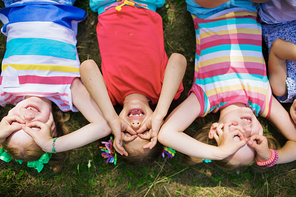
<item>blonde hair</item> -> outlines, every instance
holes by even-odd
[[[35,143],[33,139],[25,146],[20,148],[19,146],[14,145],[10,143],[10,138],[8,137],[6,141],[2,144],[4,148],[14,159],[18,160],[22,160],[25,162],[38,160],[45,152]],[[54,104],[52,104],[52,111],[57,133],[57,137],[64,135],[69,133],[69,129],[64,123],[69,120],[69,114],[68,114],[64,116],[62,111]],[[52,168],[55,173],[59,173],[62,169],[63,164],[65,160],[66,160],[68,156],[68,152],[60,152],[62,153],[53,154],[49,162],[49,164]]]
[[[197,140],[206,144],[217,146],[217,143],[215,139],[210,139],[208,136],[211,127],[213,123],[214,122],[209,122],[204,126],[195,134],[194,138]],[[237,170],[246,167],[241,165],[231,163],[229,160],[225,159],[223,160],[214,160],[213,163],[218,167],[223,170],[230,171]],[[278,141],[272,136],[269,134],[265,134],[264,132],[264,136],[267,138],[268,142],[268,147],[272,149],[279,149],[280,145]],[[203,158],[197,158],[186,155],[185,156],[185,160],[187,164],[193,165],[202,162]],[[265,171],[269,168],[265,167],[257,166],[256,162],[253,162],[253,165],[250,166],[257,172],[262,171],[260,172]]]

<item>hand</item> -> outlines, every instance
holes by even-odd
[[[250,137],[248,141],[248,145],[253,148],[254,148],[257,154],[256,155],[257,160],[260,161],[265,161],[269,159],[271,155],[271,153],[268,146],[268,141],[266,137],[261,135],[254,135]]]
[[[0,142],[1,144],[5,141],[7,137],[15,131],[23,129],[22,128],[22,124],[25,124],[25,121],[18,116],[13,115],[11,116],[6,116],[1,120],[0,125]],[[14,124],[12,123],[17,122]]]
[[[130,135],[137,135],[137,134],[123,119],[118,116],[117,117],[117,118],[109,122],[112,132],[114,136],[114,141],[113,145],[115,149],[119,154],[123,155],[128,156],[128,154],[122,146],[122,141],[125,136],[124,137],[124,132],[128,132]],[[138,137],[136,136],[133,138]]]
[[[151,149],[156,145],[157,141],[157,136],[160,129],[163,123],[164,122],[162,117],[157,116],[156,113],[152,113],[145,121],[141,127],[137,132],[140,138],[148,140],[150,139],[150,142],[142,147],[145,149],[145,148],[149,148]]]
[[[40,146],[41,149],[46,152],[52,152],[52,143],[53,141],[52,130],[55,129],[54,121],[52,116],[50,116],[49,120],[45,123],[43,123],[39,121],[35,121],[23,126],[23,130],[32,137],[37,145]],[[40,129],[35,129],[33,128],[38,128]]]
[[[230,123],[223,124],[219,124],[217,123],[216,129],[211,129],[209,136],[210,139],[214,138],[216,141],[221,151],[222,160],[223,159],[235,153],[236,151],[247,143],[247,142],[240,130],[235,130],[230,132],[229,129],[231,125],[237,125],[237,123],[233,122],[228,122]]]

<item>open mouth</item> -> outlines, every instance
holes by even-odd
[[[38,108],[34,106],[27,106],[26,108],[27,110],[31,110],[35,112],[40,112]]]
[[[140,109],[133,109],[129,111],[128,116],[129,117],[131,118],[136,117],[141,117],[145,115],[145,113]]]
[[[240,118],[248,123],[252,123],[252,118],[250,117],[242,117]]]

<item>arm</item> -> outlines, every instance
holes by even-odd
[[[137,132],[139,133],[143,132],[147,127],[152,129],[151,136],[151,142],[144,146],[144,148],[153,148],[157,142],[157,135],[162,124],[163,124],[163,120],[166,115],[173,100],[179,88],[184,76],[186,69],[187,62],[185,57],[183,55],[176,53],[171,55],[168,61],[167,66],[165,70],[163,83],[161,93],[156,108],[153,113],[146,121],[144,127],[146,128],[142,128]]]
[[[114,109],[108,94],[104,79],[96,63],[92,60],[87,60],[82,63],[80,68],[81,78],[86,88],[97,105],[102,112],[104,117],[107,121],[112,130],[114,137],[114,146],[117,151],[121,154],[127,155],[127,153],[122,146],[122,140],[121,131],[127,131],[131,134],[137,134],[129,126],[126,122],[119,117]]]
[[[90,123],[79,129],[66,135],[60,137],[56,140],[55,144],[55,148],[57,152],[62,152],[66,151],[83,146],[97,140],[102,138],[110,134],[111,130],[108,124],[104,118],[100,110],[89,94],[84,86],[78,78],[77,78],[72,81],[71,88],[73,103]],[[52,152],[52,148],[53,140],[52,136],[48,135],[51,123],[43,124],[39,122],[35,122],[28,126],[32,126],[34,125],[39,127],[42,129],[38,132],[34,131],[28,127],[24,127],[24,130],[33,137],[36,143],[46,152]]]
[[[216,160],[221,160],[232,154],[236,151],[242,146],[247,143],[243,140],[238,141],[240,142],[235,142],[233,139],[234,135],[236,135],[239,133],[231,132],[225,132],[229,134],[227,138],[227,143],[221,142],[221,146],[218,147],[205,144],[196,140],[183,132],[195,119],[199,115],[200,111],[200,104],[197,98],[194,93],[191,93],[188,98],[173,111],[167,119],[165,123],[162,127],[158,136],[158,140],[164,145],[190,156],[200,158]]]
[[[287,92],[286,81],[287,75],[286,60],[292,60],[296,61],[296,45],[290,42],[280,39],[276,39],[272,45],[269,56],[268,65],[268,70],[269,78],[273,93],[278,96],[282,96],[286,94]]]
[[[277,150],[279,158],[277,163],[280,164],[290,162],[296,160],[296,127],[293,121],[290,117],[288,113],[280,103],[273,97],[270,115],[270,119],[271,121],[279,130],[287,140],[286,144],[281,148],[282,149]]]

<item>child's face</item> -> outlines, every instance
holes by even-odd
[[[229,129],[230,132],[235,130],[239,130],[244,136],[247,139],[256,134],[259,135],[263,135],[263,130],[262,126],[250,108],[241,108],[232,111],[220,117],[219,122],[219,123],[236,122],[236,124],[230,126]],[[226,159],[231,161],[231,163],[241,165],[245,165],[245,166],[252,163],[254,159],[255,155],[255,150],[247,145],[242,146],[239,150],[235,153]],[[239,140],[239,138],[234,136],[234,140]]]
[[[246,107],[247,108],[240,108],[232,111],[222,116],[220,116],[219,123],[223,123],[225,124],[229,122],[235,122],[238,124],[236,125],[231,125],[230,127],[230,131],[233,131],[237,129],[240,130],[246,139],[250,138],[251,136],[256,134],[259,135],[263,135],[263,130],[262,126],[255,115],[254,114],[251,109]]]
[[[27,124],[34,121],[39,121],[45,123],[49,120],[50,115],[52,115],[51,101],[47,99],[36,97],[29,97],[20,102],[13,108],[8,112],[8,116],[12,116],[13,115],[18,116],[26,122],[26,124]]]
[[[139,100],[133,100],[125,104],[122,110],[119,115],[119,116],[127,122],[133,130],[137,132],[138,129],[141,128],[142,125],[149,116],[153,113],[149,105],[149,104],[146,103]]]
[[[146,120],[153,112],[150,107],[149,105],[144,102],[137,100],[133,100],[125,104],[122,110],[119,115],[119,116],[127,122],[133,130],[137,132],[141,127]],[[130,141],[125,141],[125,137],[123,139],[125,142],[125,147],[128,149],[134,149],[140,151],[144,151],[143,146],[149,143],[151,139],[143,139],[139,136],[136,137],[136,138]],[[129,133],[125,133],[122,135],[127,135],[127,137],[131,137]]]
[[[45,123],[49,120],[52,115],[51,101],[48,100],[43,98],[35,97],[29,97],[20,102],[13,108],[8,112],[8,116],[18,116],[25,121],[26,124],[30,123],[34,121],[39,121],[43,123]],[[34,139],[24,131],[22,130],[18,130],[11,134],[9,138],[9,142],[12,143],[16,144],[19,146],[23,146],[29,143]],[[49,135],[53,137],[55,130],[55,124],[53,124]],[[40,128],[31,128],[36,130],[40,130]],[[11,124],[19,124],[18,122],[14,122]]]

